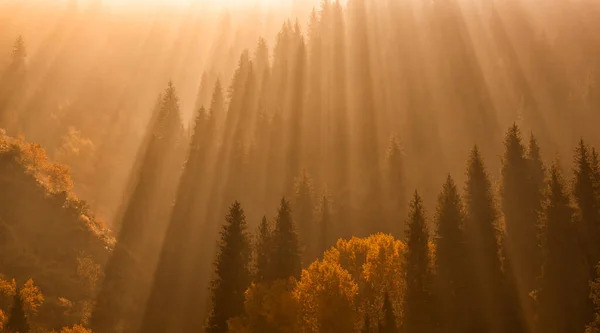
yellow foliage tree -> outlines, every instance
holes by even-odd
[[[72,327],[65,327],[61,329],[60,333],[93,333],[92,330],[86,328],[80,325],[75,325]]]
[[[0,310],[0,332],[4,331],[3,330],[4,323],[5,323],[8,318],[7,317],[3,312],[4,311]]]
[[[365,310],[371,319],[382,319],[383,315],[382,310],[385,292],[389,294],[397,320],[402,321],[402,300],[404,295],[405,285],[403,277],[403,269],[404,253],[406,249],[405,244],[390,235],[378,234],[365,238],[353,238],[349,240],[339,240],[336,247],[326,252],[324,256],[324,261],[339,265],[350,273],[358,288],[357,304],[361,311],[361,318],[364,318]],[[373,320],[372,324],[376,325],[378,320]],[[397,322],[399,327],[401,323]]]
[[[41,306],[44,300],[44,296],[38,286],[35,285],[33,280],[29,279],[23,286],[20,292],[21,296],[23,300],[26,312],[30,315],[37,313],[39,306]]]
[[[263,332],[277,331],[282,332],[298,332],[298,304],[297,300],[294,296],[293,291],[296,286],[296,282],[293,278],[288,281],[284,280],[279,280],[269,284],[252,284],[246,292],[245,303],[245,315],[243,318],[237,317],[229,320],[228,324],[230,333]]]
[[[358,328],[357,321],[360,317],[356,312],[355,299],[358,294],[358,287],[352,279],[351,275],[337,263],[322,261],[316,261],[307,269],[302,272],[301,279],[293,293],[299,304],[301,332],[321,332],[325,333],[346,332],[353,332]]]

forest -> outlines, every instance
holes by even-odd
[[[188,0],[0,0],[0,332],[5,333],[536,333],[600,333],[600,79],[600,3],[594,0],[451,0]]]

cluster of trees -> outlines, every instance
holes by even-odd
[[[133,112],[146,86],[127,79],[125,93],[103,93],[112,75],[77,88],[77,105],[60,109],[41,91],[62,86],[54,73],[32,75],[27,56],[24,38],[17,38],[0,77],[0,125],[10,134],[39,138],[55,158],[74,166],[83,198],[113,203],[112,234],[74,192],[67,167],[49,161],[41,147],[1,134],[0,148],[0,271],[21,281],[34,277],[54,305],[30,318],[42,322],[47,330],[80,324],[98,333],[129,332],[276,332],[315,331],[332,332],[527,331],[582,332],[599,330],[594,310],[600,296],[596,266],[600,260],[600,169],[597,152],[582,141],[576,148],[571,184],[563,180],[558,162],[545,168],[537,139],[523,140],[516,125],[505,135],[503,159],[484,166],[481,152],[500,155],[502,127],[518,118],[523,128],[533,129],[548,151],[571,149],[571,138],[594,134],[599,100],[596,36],[581,34],[577,27],[596,27],[593,1],[555,2],[535,12],[541,28],[530,24],[527,8],[519,1],[506,1],[477,9],[486,22],[454,1],[433,2],[349,0],[347,6],[327,0],[311,15],[305,32],[299,22],[285,21],[270,50],[267,40],[260,38],[253,52],[244,51],[229,75],[209,66],[201,80],[189,127],[181,97],[188,82],[171,81],[155,101],[149,117]],[[149,77],[156,58],[98,66],[114,76]],[[447,177],[434,214],[428,215],[423,206],[433,204],[444,175],[440,170],[448,171],[466,184],[462,194],[452,177]],[[142,51],[165,49],[160,42],[166,36],[158,23]],[[20,322],[18,300],[3,311],[8,320]],[[139,146],[131,171],[122,158]],[[473,149],[463,178],[464,157],[473,141],[481,147]],[[173,51],[165,59],[190,59],[195,57]],[[106,184],[119,179],[124,196]],[[128,58],[130,49],[114,47],[114,53]],[[488,171],[501,168],[498,184]],[[135,138],[135,128],[145,126],[143,138]],[[223,24],[224,35],[235,34]],[[230,46],[219,44],[214,49],[222,51]],[[71,304],[66,316],[61,304]],[[275,214],[273,202],[282,201]],[[226,225],[218,228],[226,213]],[[263,215],[276,215],[272,222]]]
[[[302,259],[297,230],[307,220],[299,220],[296,228],[289,202],[283,199],[272,227],[265,217],[253,237],[249,232],[243,209],[237,201],[231,206],[221,233],[215,265],[215,278],[212,283],[212,308],[205,332],[536,332],[598,332],[597,318],[592,322],[594,310],[592,300],[597,303],[599,282],[589,283],[597,278],[596,267],[600,260],[594,252],[599,240],[597,215],[600,196],[600,168],[597,151],[581,141],[576,151],[572,187],[565,182],[557,160],[547,170],[540,158],[540,149],[534,137],[525,145],[515,124],[506,135],[499,189],[493,185],[478,147],[473,148],[467,166],[467,178],[462,196],[451,176],[444,183],[433,218],[430,224],[421,197],[416,192],[410,204],[404,243],[382,233],[366,239],[342,240],[300,273]],[[321,220],[322,231],[330,219],[326,218]]]

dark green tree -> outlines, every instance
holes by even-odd
[[[597,191],[594,170],[593,154],[589,146],[581,139],[575,151],[574,163],[573,194],[577,207],[579,229],[588,263],[589,274],[591,279],[595,279],[595,267],[600,260],[600,248],[597,246],[600,242],[600,232],[599,228],[600,218],[600,202]]]
[[[255,249],[255,270],[256,268],[255,276],[255,282],[264,282],[269,275],[270,264],[269,262],[271,251],[272,238],[271,237],[271,230],[268,222],[266,217],[263,217],[257,231]]]
[[[21,289],[16,287],[16,292],[13,298],[13,302],[8,319],[8,321],[6,324],[6,328],[7,332],[12,333],[29,333],[30,329],[28,317],[25,311],[24,304],[21,294]]]
[[[292,216],[292,210],[289,202],[284,197],[281,202],[275,222],[275,228],[273,232],[273,239],[271,257],[272,268],[270,276],[268,280],[271,281],[282,279],[287,279],[291,277],[299,278],[301,269],[301,256],[298,243],[298,237],[295,225]]]
[[[379,326],[379,333],[398,333],[396,318],[392,304],[389,297],[389,293],[386,291],[384,294],[384,300],[382,308],[383,316]]]
[[[432,273],[430,266],[429,241],[428,229],[425,216],[425,212],[422,199],[416,191],[414,197],[410,205],[409,216],[407,221],[406,240],[407,249],[405,256],[405,276],[406,292],[404,302],[404,317],[403,326],[404,332],[411,333],[427,333],[435,331],[435,326],[433,322],[435,309],[434,305]]]
[[[467,178],[464,198],[466,215],[464,233],[468,253],[469,269],[467,273],[470,292],[466,302],[469,306],[470,319],[465,330],[469,332],[486,332],[496,328],[500,329],[503,324],[504,303],[502,299],[503,281],[503,274],[499,255],[498,226],[499,213],[496,207],[492,186],[482,157],[476,145],[471,152],[467,169]]]
[[[534,163],[539,164],[539,159],[532,163],[527,159],[525,147],[522,142],[520,130],[515,123],[507,132],[504,142],[505,153],[502,160],[501,183],[500,192],[506,232],[505,242],[506,254],[510,258],[515,281],[515,285],[522,299],[529,299],[527,295],[536,288],[536,280],[540,273],[541,261],[541,255],[538,243],[538,223],[539,195],[536,191],[532,167]],[[534,158],[539,158],[539,151],[533,151]],[[538,172],[536,181],[539,181],[539,169]]]
[[[226,222],[221,231],[221,237],[218,247],[218,252],[215,264],[215,270],[216,276],[212,283],[212,311],[208,320],[206,332],[211,333],[224,333],[228,331],[227,321],[231,318],[242,315],[244,310],[244,293],[251,283],[250,266],[250,241],[246,231],[247,227],[244,212],[239,202],[232,203]]]
[[[318,255],[322,255],[335,241],[332,236],[332,220],[331,203],[329,198],[326,194],[321,197],[318,210],[319,218],[318,222],[319,224],[319,238]]]
[[[402,226],[397,223],[400,216],[405,216],[405,207],[407,206],[406,183],[405,176],[404,153],[398,138],[394,137],[390,142],[388,149],[386,158],[387,162],[386,167],[386,196],[389,202],[387,204],[388,218],[388,230],[385,232],[390,232],[397,237],[401,235]]]
[[[588,274],[584,255],[579,247],[578,240],[573,218],[573,210],[567,190],[558,167],[554,165],[551,169],[548,183],[546,204],[543,210],[543,244],[544,256],[543,273],[540,280],[541,288],[537,295],[539,316],[539,326],[540,332],[555,333],[582,332],[589,319],[586,313],[589,292],[588,281]]]
[[[314,205],[312,181],[306,170],[303,170],[300,176],[296,179],[295,186],[294,206],[293,217],[298,229],[299,240],[302,248],[304,248],[303,252],[308,262],[312,262],[315,257],[317,256],[315,242],[311,242],[311,240],[316,231],[314,217]]]
[[[444,332],[463,332],[463,326],[468,314],[465,305],[467,296],[467,279],[465,275],[467,271],[465,240],[463,232],[464,224],[464,210],[463,203],[453,179],[449,175],[438,198],[438,202],[435,220],[435,224],[437,228],[436,247],[436,269],[439,285],[439,295],[441,314],[441,323]]]

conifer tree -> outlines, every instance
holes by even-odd
[[[287,279],[291,277],[299,278],[301,267],[300,252],[298,244],[298,237],[293,219],[291,206],[284,197],[281,202],[275,222],[275,228],[273,232],[273,239],[271,256],[272,270],[269,280],[271,281],[283,279]]]
[[[145,293],[149,286],[142,286],[141,281],[150,281],[155,269],[153,260],[161,251],[156,244],[161,244],[168,223],[171,203],[175,196],[177,182],[180,176],[179,172],[183,158],[183,130],[177,93],[173,83],[169,82],[159,102],[149,130],[149,136],[145,145],[137,177],[134,181],[132,192],[121,219],[121,225],[118,235],[118,241],[105,269],[105,277],[97,297],[90,322],[91,329],[99,333],[111,333],[119,326],[136,326],[142,315],[142,309],[133,305],[146,298]]]
[[[218,252],[215,264],[216,276],[212,283],[212,310],[206,329],[206,333],[224,333],[228,331],[227,321],[231,318],[242,315],[244,308],[244,293],[249,286],[251,279],[249,267],[250,253],[250,244],[244,212],[239,202],[232,203],[226,222],[222,229]]]
[[[382,321],[380,322],[379,329],[379,333],[396,333],[398,332],[396,319],[392,305],[389,297],[389,293],[386,291],[384,294],[384,300],[382,309],[383,315]]]
[[[400,234],[401,229],[396,222],[400,216],[404,216],[405,208],[407,204],[405,189],[405,178],[404,153],[398,139],[395,136],[390,143],[387,154],[387,164],[386,168],[387,176],[386,182],[387,188],[387,197],[389,201],[388,206],[388,220],[393,221],[392,226],[388,231],[398,237]]]
[[[456,186],[451,176],[449,175],[438,198],[438,204],[435,219],[437,228],[436,249],[436,271],[439,283],[439,294],[442,323],[443,332],[462,332],[462,326],[468,315],[465,305],[467,295],[466,291],[469,286],[466,283],[467,263],[465,259],[467,253],[465,247],[465,239],[463,234],[464,222],[464,207]]]
[[[313,192],[312,181],[306,170],[303,170],[296,181],[295,188],[294,221],[297,225],[299,238],[301,244],[304,249],[304,254],[310,263],[317,255],[315,246],[315,242],[311,242],[311,237],[315,234],[316,230],[314,223],[314,214]]]
[[[225,111],[225,104],[221,82],[218,78],[215,84],[211,98],[210,109],[209,108],[211,123],[214,129],[219,126],[221,126],[223,119]]]
[[[595,187],[593,154],[588,145],[581,139],[575,151],[574,164],[573,195],[578,208],[579,222],[580,232],[583,240],[583,244],[588,262],[588,266],[591,279],[595,279],[595,267],[600,260],[600,251],[597,245],[600,241],[600,232],[599,228],[600,218],[600,206],[598,194]]]
[[[331,243],[335,241],[332,238],[332,231],[331,203],[329,197],[324,194],[319,205],[318,214],[319,212],[319,240],[318,255],[322,255],[332,244]]]
[[[257,238],[255,247],[256,265],[255,282],[264,282],[269,275],[270,264],[269,262],[271,251],[271,232],[269,224],[266,217],[263,217],[257,231]]]
[[[369,311],[365,311],[365,316],[362,331],[361,329],[361,333],[370,333],[371,331],[371,323],[370,316],[368,312]]]
[[[498,236],[497,231],[499,214],[496,207],[491,183],[482,157],[476,145],[472,151],[468,162],[466,187],[464,200],[466,217],[465,222],[465,235],[469,261],[468,282],[470,293],[466,301],[469,306],[470,319],[468,323],[467,332],[483,332],[495,327],[501,328],[503,321],[502,314],[504,310],[504,303],[501,296],[504,283],[499,252]]]
[[[6,325],[7,332],[12,333],[29,333],[30,329],[29,323],[25,309],[23,300],[20,288],[16,288],[15,294],[13,298],[13,302]]]
[[[505,150],[503,158],[501,190],[501,198],[506,230],[506,250],[514,269],[516,287],[524,300],[530,292],[535,289],[536,278],[538,277],[541,264],[541,256],[538,245],[537,215],[539,207],[539,198],[534,185],[532,165],[527,159],[519,128],[514,124],[508,131],[504,142]],[[535,154],[539,156],[539,152],[534,150]]]
[[[586,310],[589,291],[585,258],[579,247],[576,230],[573,220],[573,211],[568,193],[566,189],[560,172],[557,166],[553,165],[550,171],[550,178],[548,182],[547,198],[543,213],[544,222],[543,247],[545,257],[541,279],[541,289],[537,296],[539,307],[539,317],[540,331],[554,333],[582,332],[586,324]]]
[[[410,205],[409,217],[407,221],[406,240],[407,249],[405,256],[405,275],[406,293],[404,301],[404,332],[411,333],[427,333],[436,331],[433,324],[434,316],[434,303],[432,288],[432,273],[430,268],[429,241],[428,228],[426,223],[425,212],[422,200],[416,191],[414,197]]]

